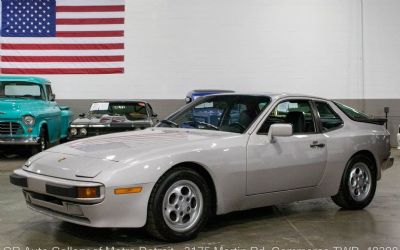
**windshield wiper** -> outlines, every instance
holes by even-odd
[[[171,127],[173,126],[177,128],[180,126],[178,124],[172,121],[165,119],[164,120],[160,120],[160,123],[164,123],[170,126]]]

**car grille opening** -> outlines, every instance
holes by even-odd
[[[62,200],[55,197],[50,196],[33,192],[29,192],[30,194],[33,198],[47,202],[48,202],[59,205],[63,205]]]
[[[14,135],[21,134],[23,133],[22,128],[22,127],[19,123],[15,122],[0,122],[0,135]]]

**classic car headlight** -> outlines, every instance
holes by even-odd
[[[76,136],[78,134],[78,130],[76,128],[72,128],[70,129],[70,133],[72,136]]]
[[[86,128],[82,128],[79,130],[80,134],[80,135],[85,136],[87,135],[87,129]]]
[[[35,119],[34,117],[30,115],[27,115],[23,117],[23,121],[26,125],[31,126],[33,126],[35,123]]]

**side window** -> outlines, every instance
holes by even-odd
[[[53,92],[52,93],[51,85],[45,85],[47,94],[47,97],[49,101],[51,100]]]
[[[315,125],[314,116],[313,118],[310,102],[306,100],[293,100],[291,101],[285,101],[278,104],[269,115],[267,119],[264,122],[258,133],[263,134],[267,134],[271,125],[273,124],[280,123],[292,124],[293,128],[293,133],[296,134],[316,133]]]
[[[323,132],[329,131],[340,127],[343,125],[343,122],[339,115],[335,113],[328,103],[322,102],[315,102],[316,107],[319,114],[320,119],[322,126]]]

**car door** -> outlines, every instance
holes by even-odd
[[[326,143],[326,139],[323,135],[319,133],[320,127],[317,122],[317,114],[311,101],[303,99],[291,99],[282,101],[276,105],[258,129],[251,134],[247,146],[247,195],[251,195],[297,189],[316,186],[321,179],[325,169],[327,154]],[[276,123],[288,123],[293,125],[293,135],[288,137],[276,137],[273,142],[269,141],[267,136],[270,126]]]

